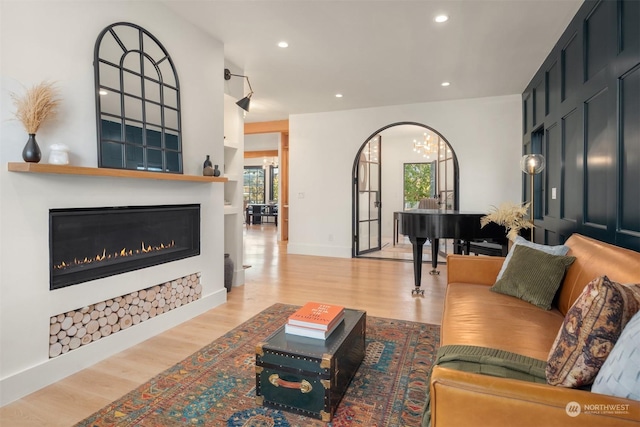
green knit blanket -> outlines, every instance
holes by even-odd
[[[437,366],[445,367],[462,371],[504,378],[516,379],[526,381],[540,383],[546,383],[545,370],[547,362],[513,353],[501,350],[483,347],[460,345],[448,345],[439,349],[432,367]],[[430,427],[430,377],[427,386],[427,396],[423,412],[422,427]]]

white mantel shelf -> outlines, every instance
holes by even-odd
[[[32,163],[9,162],[8,167],[9,172],[17,172],[47,174],[80,175],[140,179],[148,179],[210,183],[214,183],[218,182],[223,183],[229,180],[225,177],[216,177],[176,174],[133,170],[116,169],[83,167],[63,165]]]

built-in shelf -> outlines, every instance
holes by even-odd
[[[225,205],[224,208],[224,214],[227,215],[233,214],[237,214],[240,212],[240,208],[236,206],[230,205]]]
[[[133,170],[81,167],[77,166],[31,163],[9,162],[8,165],[8,170],[12,172],[17,172],[47,174],[77,175],[143,179],[147,179],[211,183],[216,182],[221,182],[223,183],[229,180],[225,177],[216,177],[176,174]]]
[[[243,185],[242,185],[244,166],[243,154],[244,150],[244,127],[243,110],[236,105],[238,98],[225,93],[224,98],[224,136],[223,159],[216,158],[223,171],[223,176],[228,180],[224,185],[224,201],[229,204],[224,206],[224,251],[229,254],[235,265],[233,282],[234,287],[245,283],[244,264],[243,236],[244,224],[242,211],[243,207]],[[240,90],[237,96],[244,96]]]

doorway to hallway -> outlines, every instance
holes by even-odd
[[[354,160],[352,195],[352,256],[408,261],[412,261],[412,248],[408,238],[397,232],[394,212],[424,207],[428,201],[428,208],[447,209],[459,209],[458,162],[454,151],[445,137],[436,130],[420,123],[410,122],[399,122],[384,127],[376,131],[363,143]],[[441,239],[439,251],[442,262],[452,250],[452,242]],[[428,241],[424,248],[424,262],[431,262],[431,248]]]

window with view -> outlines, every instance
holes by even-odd
[[[245,166],[244,171],[243,183],[244,187],[244,199],[247,204],[265,204],[265,170],[260,166]]]
[[[279,199],[279,166],[270,166],[270,201],[277,202]]]
[[[421,199],[433,197],[434,189],[432,174],[432,163],[404,163],[404,209],[413,209],[417,208]]]

